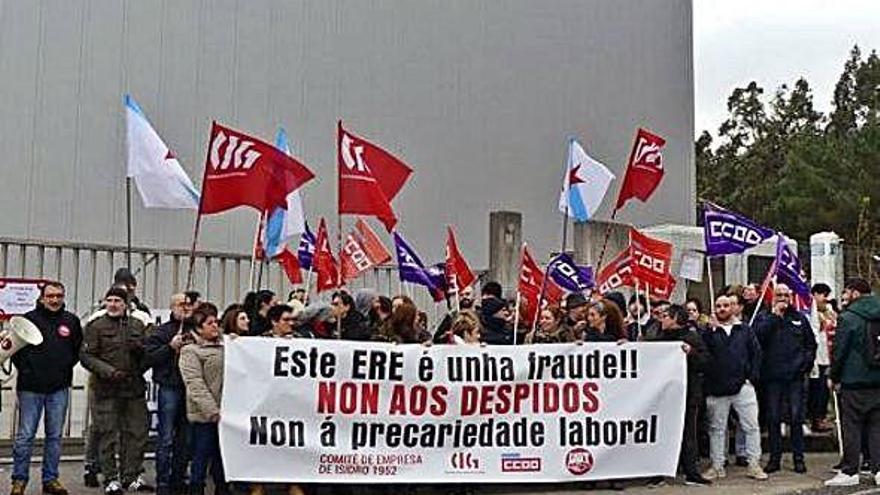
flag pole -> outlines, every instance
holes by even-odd
[[[515,305],[514,318],[513,341],[513,345],[517,345],[517,339],[519,324],[520,307],[521,299],[521,295],[518,290],[516,294]]]
[[[706,260],[707,275],[708,279],[709,291],[710,313],[714,314],[715,302],[715,293],[713,277],[711,262],[711,257],[707,254],[705,258]]]
[[[640,340],[642,337],[641,312],[641,305],[639,301],[639,296],[640,286],[639,281],[636,277],[635,282],[635,291],[636,311],[637,321],[636,319],[637,327],[637,340]]]
[[[249,291],[255,291],[255,266],[257,246],[259,242],[260,228],[263,221],[263,217],[265,212],[261,212],[258,218],[256,225],[252,247],[251,256],[249,278]]]
[[[311,289],[312,266],[311,262],[310,264],[307,273],[305,284],[305,299],[304,304],[308,305],[310,297]]]
[[[127,237],[126,263],[129,270],[132,270],[132,226],[131,185],[131,177],[126,177],[126,215]]]
[[[616,215],[618,211],[618,207],[615,207],[607,224],[606,225],[602,246],[596,266],[596,273],[599,273],[601,271],[602,265],[607,248],[611,232]]]
[[[186,282],[186,290],[188,291],[192,289],[193,276],[194,269],[196,248],[200,227],[203,203],[205,195],[206,181],[208,170],[208,161],[210,157],[210,147],[209,145],[206,155],[205,169],[203,174],[202,189],[201,193],[199,196],[199,204],[195,223],[189,263]],[[215,121],[212,125],[216,123]]]

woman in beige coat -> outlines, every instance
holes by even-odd
[[[190,480],[190,495],[200,495],[204,494],[204,485],[208,464],[212,465],[211,471],[215,486],[215,494],[228,494],[219,447],[218,427],[223,380],[223,366],[224,352],[217,314],[217,309],[212,303],[203,303],[194,310],[191,318],[195,329],[192,334],[193,342],[181,348],[179,365],[186,391],[186,401],[187,417],[192,427],[192,460]]]

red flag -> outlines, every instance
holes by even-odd
[[[285,247],[285,249],[274,258],[279,262],[291,284],[302,284],[303,281],[299,263],[297,256]]]
[[[339,256],[341,277],[343,284],[357,277],[361,272],[370,268],[372,264],[360,243],[355,237],[353,233],[349,233],[344,242]]]
[[[534,322],[537,317],[537,309],[542,287],[544,291],[544,302],[551,304],[560,304],[565,292],[552,280],[548,280],[544,287],[544,275],[542,270],[536,263],[525,245],[523,245],[521,261],[521,266],[518,290],[521,296],[521,311],[526,321]]]
[[[672,294],[677,283],[675,277],[670,274],[667,279],[666,283],[662,285],[656,286],[651,285],[651,296],[656,299],[663,300],[669,300]]]
[[[623,184],[616,205],[616,209],[620,209],[630,198],[635,197],[645,203],[659,184],[664,174],[662,150],[666,142],[663,138],[639,127],[630,155]]]
[[[447,285],[450,291],[456,292],[469,286],[474,283],[476,277],[467,262],[459,251],[453,230],[449,225],[447,229],[446,256],[445,262],[446,268]]]
[[[360,236],[360,243],[370,260],[375,265],[381,265],[391,260],[391,254],[386,248],[377,235],[364,220],[359,218],[355,225],[357,232]]]
[[[663,286],[667,284],[669,276],[672,253],[672,244],[648,237],[634,229],[630,229],[629,236],[630,241],[629,252],[631,259],[632,275],[635,280],[655,286]]]
[[[339,120],[338,127],[338,171],[339,175],[338,194],[338,214],[372,215],[377,217],[390,232],[397,221],[390,203],[394,198],[412,172],[406,164],[379,147],[345,130]]]
[[[612,260],[602,269],[596,282],[601,294],[605,294],[618,288],[633,286],[631,262],[631,258],[629,248],[625,248]]]
[[[335,259],[331,250],[325,222],[323,218],[320,221],[316,242],[315,252],[313,260],[313,267],[317,275],[317,292],[320,292],[338,287],[339,283],[339,278]]]
[[[250,206],[261,212],[287,208],[286,196],[313,178],[313,174],[300,162],[267,143],[214,122],[212,126],[204,175],[199,214],[219,213],[238,206]]]

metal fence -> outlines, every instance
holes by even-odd
[[[0,277],[56,279],[65,284],[67,309],[83,318],[90,313],[111,283],[116,269],[127,265],[127,249],[117,246],[0,238]],[[158,249],[135,247],[132,251],[132,270],[138,281],[138,295],[150,308],[167,308],[171,295],[185,288],[190,252],[186,250]],[[250,256],[232,253],[196,251],[192,289],[202,292],[203,297],[222,308],[231,303],[242,301],[250,285],[251,261]],[[396,265],[383,265],[370,270],[349,284],[349,289],[373,288],[383,294],[408,294],[419,308],[426,309],[430,326],[445,311],[445,305],[435,304],[425,289],[400,283]],[[89,424],[85,386],[88,373],[78,365],[74,372],[74,379],[64,432],[65,437],[81,438]],[[293,287],[278,262],[259,263],[254,268],[259,287],[274,290],[283,300]],[[14,382],[3,384],[0,395],[0,441],[13,439],[16,428]],[[312,298],[329,299],[328,292]]]

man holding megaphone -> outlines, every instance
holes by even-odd
[[[76,315],[64,310],[65,288],[60,282],[49,281],[42,286],[36,308],[25,315],[26,319],[35,325],[42,337],[42,344],[28,345],[15,352],[11,359],[17,370],[17,393],[19,413],[19,422],[13,449],[12,495],[24,495],[29,476],[29,470],[34,441],[41,417],[45,414],[44,425],[45,439],[42,468],[42,494],[67,495],[67,491],[59,481],[62,429],[68,405],[74,367],[77,363],[83,334],[79,320]]]

